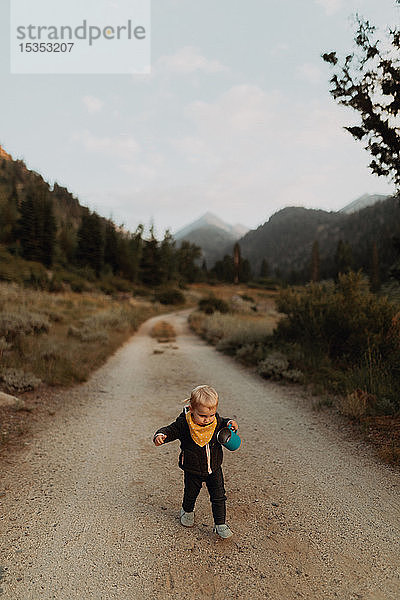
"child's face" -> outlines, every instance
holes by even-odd
[[[194,423],[201,426],[205,426],[210,424],[214,421],[217,410],[217,405],[211,407],[202,405],[197,405],[194,408],[190,406],[190,410],[192,417]]]

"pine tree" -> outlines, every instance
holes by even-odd
[[[118,238],[114,223],[111,221],[107,221],[105,226],[104,241],[104,264],[109,266],[114,274],[116,274],[118,270],[119,265],[118,256]]]
[[[162,283],[169,282],[176,278],[177,272],[177,256],[175,246],[175,242],[169,230],[167,230],[161,243],[160,248],[160,259],[161,277]]]
[[[200,269],[196,263],[201,257],[201,248],[187,241],[183,241],[176,254],[178,272],[184,281],[192,283],[198,280],[200,276]]]
[[[80,226],[77,233],[77,248],[76,259],[79,265],[91,267],[98,277],[103,267],[104,247],[104,238],[102,225],[100,217],[94,212],[87,211],[82,217]]]
[[[335,263],[337,276],[346,273],[351,269],[353,261],[352,255],[352,251],[351,246],[347,242],[343,242],[343,240],[339,240],[335,256]]]
[[[41,254],[41,262],[48,268],[52,266],[54,256],[56,239],[57,227],[53,209],[53,202],[48,198],[44,198],[40,207],[42,213],[40,223],[41,234],[40,238]]]
[[[18,229],[18,237],[20,242],[22,257],[28,260],[41,262],[42,254],[40,246],[40,230],[37,211],[35,209],[35,204],[32,195],[28,195],[21,203],[19,224]]]
[[[160,260],[160,252],[159,243],[155,237],[154,232],[154,228],[153,225],[150,229],[150,238],[143,242],[140,270],[140,279],[145,285],[154,286],[158,286],[162,281],[162,276]]]
[[[240,265],[239,276],[239,281],[243,283],[246,283],[251,280],[252,276],[252,273],[250,263],[248,259],[241,259]]]

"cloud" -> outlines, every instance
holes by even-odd
[[[196,72],[213,73],[219,73],[227,70],[227,68],[218,61],[208,59],[201,54],[198,48],[190,46],[185,46],[176,52],[175,54],[162,56],[157,62],[155,68],[164,70],[171,73],[183,74],[183,75]]]
[[[139,153],[140,147],[134,138],[128,135],[114,136],[95,136],[87,130],[86,130],[72,134],[72,141],[81,144],[86,151],[92,153],[98,153],[117,158],[127,160],[131,159]]]
[[[104,104],[101,100],[93,96],[84,96],[82,100],[86,108],[90,114],[101,112],[102,109]]]
[[[316,4],[317,4],[321,6],[325,9],[327,15],[330,16],[334,14],[340,10],[344,4],[344,0],[315,0]]]

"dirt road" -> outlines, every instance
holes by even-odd
[[[23,452],[2,469],[0,487],[1,519],[0,598],[13,600],[130,599],[222,600],[245,599],[387,600],[400,598],[400,476],[390,468],[376,463],[369,451],[321,413],[313,412],[299,396],[299,389],[267,383],[218,353],[190,333],[183,313],[167,317],[179,333],[176,344],[161,345],[147,335],[155,319],[143,325],[137,334],[88,383],[67,393],[69,409],[60,409],[51,427],[39,431]],[[235,534],[230,540],[221,540],[212,533],[212,517],[205,488],[196,506],[196,526],[192,529],[183,529],[177,518],[182,492],[182,475],[177,466],[178,441],[156,449],[150,441],[155,429],[173,420],[182,408],[181,402],[195,385],[208,382],[220,392],[220,414],[238,418],[243,445],[236,453],[225,452],[224,467],[228,500],[228,521]]]

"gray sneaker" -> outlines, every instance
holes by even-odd
[[[213,530],[216,533],[222,538],[226,539],[230,537],[234,534],[233,533],[227,524],[221,524],[219,525],[215,524]]]
[[[194,511],[190,512],[185,512],[183,508],[181,508],[180,511],[180,521],[183,526],[188,527],[193,527],[194,525]]]

